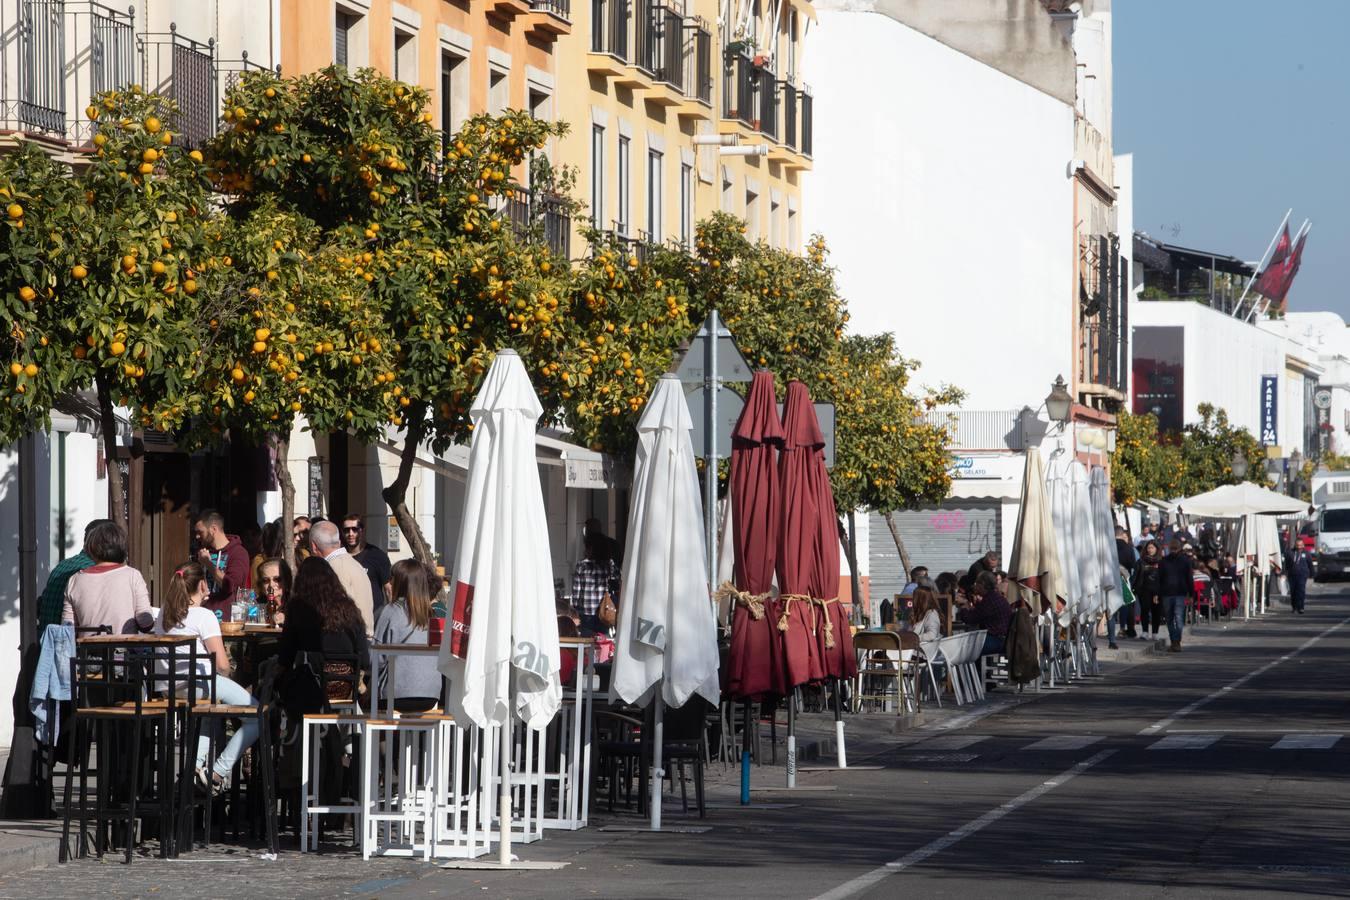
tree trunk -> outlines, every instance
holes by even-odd
[[[270,437],[274,452],[274,470],[281,493],[282,502],[281,525],[283,536],[283,558],[292,572],[296,570],[294,541],[289,539],[295,514],[295,486],[289,470],[289,434],[273,433]]]
[[[124,528],[130,529],[124,495],[124,481],[118,460],[116,419],[108,381],[103,372],[95,375],[95,380],[100,417],[100,426],[107,469],[108,481],[110,518]]]
[[[408,408],[406,417],[410,423],[400,457],[399,467],[395,480],[383,489],[382,496],[396,519],[398,526],[415,558],[426,566],[434,565],[435,561],[431,550],[415,518],[411,513],[406,503],[406,496],[416,455],[426,430],[427,403],[415,400]]]
[[[903,578],[907,581],[913,567],[907,549],[895,523],[892,510],[884,513],[884,518],[890,531],[899,554],[903,570]]]
[[[862,601],[860,581],[857,562],[856,531],[854,527],[845,528],[844,519],[837,519],[836,522],[841,543],[844,548],[846,559],[850,568],[853,617],[854,624],[860,624],[861,607]],[[853,526],[853,521],[854,511],[848,513],[850,527]],[[868,620],[872,618],[868,609]]]

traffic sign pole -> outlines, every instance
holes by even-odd
[[[707,414],[705,436],[705,502],[706,542],[709,590],[714,593],[717,588],[717,489],[718,467],[717,442],[717,396],[719,389],[717,358],[717,343],[719,338],[720,322],[715,309],[710,309],[706,325],[705,350],[705,388]],[[708,599],[712,603],[712,593]]]

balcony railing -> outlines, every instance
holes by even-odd
[[[922,420],[928,425],[943,429],[948,434],[950,451],[994,450],[1022,450],[1039,439],[1035,413],[1028,409],[1008,409],[1004,410],[932,410],[923,414]]]
[[[608,54],[624,61],[630,61],[629,20],[629,0],[592,0],[591,48],[592,52]]]
[[[533,10],[552,14],[563,20],[570,21],[570,0],[531,0],[531,6]]]
[[[684,72],[683,91],[685,95],[711,107],[713,87],[712,58],[712,43],[711,34],[704,21],[698,18],[687,19],[684,26],[684,39],[683,60]]]
[[[533,235],[542,239],[554,254],[564,258],[570,258],[571,221],[564,199],[554,194],[521,189],[513,192],[512,198],[506,201],[501,212],[508,221],[514,233],[522,237]]]
[[[809,157],[813,155],[813,99],[810,91],[804,90],[800,93],[800,102],[801,106],[800,115],[800,150],[802,154]]]
[[[197,147],[215,135],[218,118],[218,94],[216,50],[213,38],[203,43],[181,36],[176,29],[176,24],[170,23],[169,33],[146,33],[140,37],[143,69],[143,83],[147,89],[161,94],[175,101],[178,107],[176,143],[189,147]]]
[[[761,70],[748,55],[742,52],[726,54],[724,62],[723,93],[723,117],[740,121],[750,127],[757,130],[759,121],[757,110],[759,98],[758,82]]]

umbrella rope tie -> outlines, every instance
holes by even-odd
[[[719,602],[734,600],[736,604],[746,608],[754,620],[762,620],[765,615],[765,608],[764,601],[770,597],[769,591],[755,596],[747,591],[738,590],[730,581],[722,582],[713,597]]]
[[[799,594],[781,594],[780,599],[783,603],[783,610],[778,622],[778,630],[785,632],[789,630],[789,619],[792,607],[794,601],[805,603],[813,606],[813,599],[809,595]]]
[[[824,599],[812,598],[813,604],[817,604],[821,607],[822,615],[824,622],[824,644],[826,649],[835,649],[835,643],[832,620],[828,608],[830,604],[837,604],[840,598],[836,598]]]

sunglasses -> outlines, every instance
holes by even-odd
[[[364,529],[360,526],[355,526],[353,527],[349,526],[341,528],[343,533],[358,533]]]
[[[264,583],[275,583],[279,584],[281,582],[281,578],[278,576],[262,576],[261,581]]]

